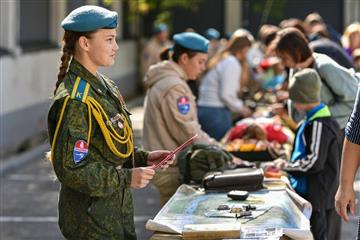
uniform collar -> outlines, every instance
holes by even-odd
[[[89,83],[91,87],[95,89],[95,91],[102,95],[104,95],[106,92],[107,91],[106,86],[101,83],[99,79],[90,72],[82,65],[75,59],[73,58],[70,64],[69,69],[71,72],[85,80]]]

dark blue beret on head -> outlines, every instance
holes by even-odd
[[[101,7],[97,6],[90,5],[86,5],[78,8],[74,10],[62,21],[61,25],[65,30],[77,32],[85,32],[94,31],[98,29],[105,28],[113,29],[117,27],[118,17],[117,13]]]
[[[183,47],[193,51],[207,53],[208,51],[209,42],[207,39],[200,35],[196,33],[192,32],[183,32],[185,33],[175,34],[173,38],[175,42],[175,43]]]

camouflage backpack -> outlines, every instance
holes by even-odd
[[[188,183],[192,181],[200,184],[204,176],[209,172],[222,171],[227,169],[228,163],[232,160],[232,156],[227,152],[219,147],[214,145],[209,145],[197,143],[198,144],[194,144],[181,152],[178,157],[178,166],[180,171],[181,179],[183,183]]]

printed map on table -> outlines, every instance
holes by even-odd
[[[146,226],[148,230],[175,233],[181,233],[185,225],[202,224],[221,224],[225,225],[237,223],[241,225],[241,228],[250,227],[265,228],[274,227],[284,229],[284,234],[286,229],[298,231],[310,233],[309,221],[305,217],[293,201],[285,190],[275,190],[277,191],[262,190],[251,193],[246,201],[234,201],[227,197],[226,193],[204,193],[186,185],[182,185],[164,207],[160,211],[153,220],[149,220]],[[218,206],[226,204],[230,207],[239,207],[250,204],[257,207],[258,210],[253,212],[253,216],[251,217],[237,219],[227,212],[217,210]]]

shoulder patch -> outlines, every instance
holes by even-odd
[[[90,86],[91,85],[84,80],[78,76],[76,79],[71,95],[71,98],[83,102],[87,101],[86,100],[86,98],[88,94]]]
[[[190,110],[190,102],[188,97],[186,96],[182,96],[177,99],[177,104],[178,110],[181,114],[186,115]]]
[[[86,141],[82,140],[77,140],[74,147],[73,156],[74,163],[77,164],[81,162],[87,155],[89,150],[88,147],[88,143]]]

